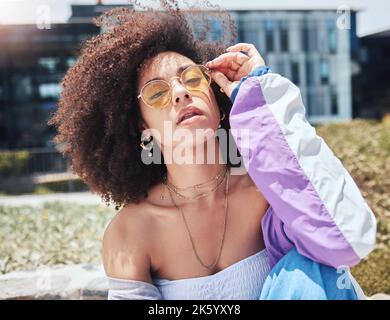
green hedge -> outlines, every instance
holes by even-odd
[[[26,150],[20,150],[16,151],[6,151],[0,152],[0,177],[7,177],[12,176],[19,175],[22,170],[26,165],[29,159],[29,152]]]

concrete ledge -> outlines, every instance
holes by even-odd
[[[85,205],[97,205],[101,204],[105,205],[102,199],[98,195],[93,193],[89,191],[84,191],[80,192],[62,193],[57,193],[40,195],[30,194],[18,195],[0,196],[0,205],[9,206],[16,206],[18,207],[22,205],[38,206],[42,206],[46,202],[51,202],[55,201],[68,202]]]
[[[107,299],[108,282],[105,276],[104,270],[101,265],[80,264],[78,265],[59,265],[48,267],[41,267],[33,270],[17,272],[13,272],[0,276],[0,299],[16,299],[20,300],[31,299],[69,299],[94,300]]]
[[[369,297],[370,300],[390,300],[390,295],[385,294],[381,293],[377,293],[377,294],[372,295],[374,296]]]

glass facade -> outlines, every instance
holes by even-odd
[[[275,71],[287,77],[294,83],[299,85],[307,111],[309,121],[313,123],[320,123],[332,121],[347,120],[352,119],[352,88],[351,61],[355,53],[351,43],[355,43],[357,38],[355,24],[349,30],[338,30],[337,25],[337,13],[331,10],[266,10],[253,12],[236,12],[236,18],[240,29],[238,42],[251,42],[257,47],[269,66]],[[355,20],[356,12],[351,11],[351,20]],[[260,30],[256,32],[252,26],[255,22]]]
[[[53,128],[49,128],[46,124],[51,114],[56,110],[57,102],[60,92],[60,82],[68,68],[75,63],[80,48],[80,39],[87,38],[99,31],[92,23],[87,24],[67,24],[51,25],[52,29],[39,30],[33,25],[0,26],[0,68],[0,87],[2,91],[0,98],[0,149],[12,149],[46,147],[52,147]]]

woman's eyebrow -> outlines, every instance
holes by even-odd
[[[180,66],[177,70],[177,75],[178,75],[186,69],[188,67],[193,65],[191,64],[187,64]]]
[[[180,66],[177,70],[176,75],[178,75],[188,67],[194,65],[192,64],[187,64]],[[145,82],[144,86],[145,85],[150,82],[156,80],[164,80],[164,79],[160,77],[156,77],[152,79],[151,79],[146,82]]]

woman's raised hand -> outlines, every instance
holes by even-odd
[[[211,75],[214,80],[229,97],[234,88],[242,78],[246,76],[257,67],[265,65],[265,63],[262,57],[253,44],[243,43],[239,43],[226,49],[227,52],[222,54],[218,57],[206,63],[206,67],[211,68]],[[247,52],[245,54],[240,51]]]

